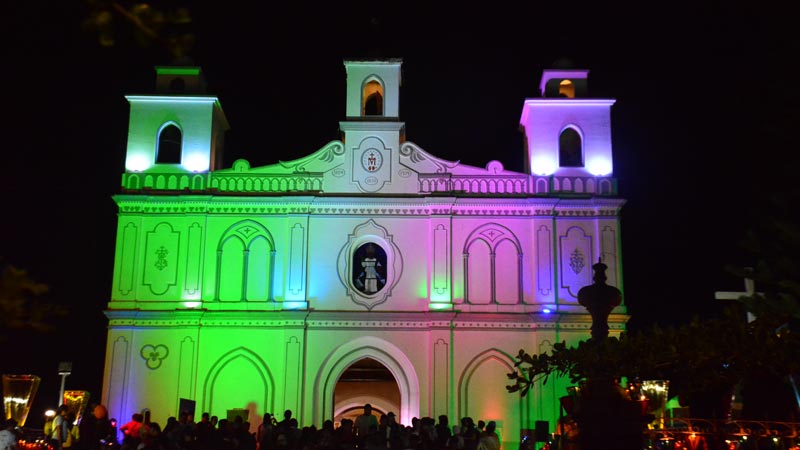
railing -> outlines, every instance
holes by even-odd
[[[800,422],[759,421],[751,420],[712,420],[696,418],[664,418],[663,426],[651,427],[643,431],[642,440],[642,450],[800,450]],[[563,430],[552,435],[552,441],[545,443],[542,449],[551,450],[592,450],[580,448],[580,435],[573,421],[565,425]],[[534,450],[533,444],[529,439],[526,445],[520,444],[520,450]],[[598,448],[604,448],[601,444]]]
[[[455,175],[447,173],[437,174],[419,174],[420,192],[429,193],[448,193],[493,194],[543,194],[560,193],[606,195],[616,195],[615,179],[608,177],[562,176],[542,176],[518,174],[468,175]]]
[[[800,423],[744,420],[732,420],[726,421],[691,418],[665,418],[664,428],[647,430],[644,434],[646,449],[733,450],[800,450]]]
[[[610,196],[617,195],[616,179],[609,177],[571,176],[542,176],[519,174],[455,175],[449,173],[438,173],[434,174],[419,174],[419,193],[486,194],[497,196],[568,194]],[[147,173],[124,173],[122,179],[122,188],[129,190],[205,191],[209,190],[232,193],[279,193],[316,192],[325,191],[323,174],[302,172],[287,174],[274,174],[231,172],[195,174],[189,173],[173,173],[149,172]]]

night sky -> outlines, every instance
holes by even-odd
[[[509,170],[522,171],[523,146],[518,124],[524,98],[537,97],[540,72],[564,57],[589,71],[590,96],[618,99],[612,110],[615,173],[623,199],[622,232],[624,292],[633,330],[655,323],[670,325],[719,311],[714,290],[741,290],[744,284],[724,271],[725,264],[751,265],[753,260],[738,244],[753,221],[769,213],[765,199],[792,186],[791,174],[800,160],[795,135],[800,99],[794,60],[800,53],[800,42],[790,15],[760,3],[718,2],[622,3],[611,9],[561,2],[552,6],[487,2],[477,7],[430,8],[395,2],[374,2],[370,10],[340,5],[238,8],[231,3],[190,7],[193,23],[183,26],[197,37],[191,60],[205,70],[209,93],[218,95],[231,125],[226,141],[224,168],[240,157],[258,166],[306,156],[339,136],[338,122],[344,119],[345,73],[342,61],[348,58],[390,57],[404,59],[400,111],[408,139],[436,156],[481,167],[496,158]],[[90,15],[86,2],[35,2],[8,5],[3,35],[4,132],[3,136],[1,261],[27,269],[31,277],[50,286],[49,300],[67,305],[72,312],[54,335],[13,334],[0,359],[1,373],[34,373],[44,378],[31,418],[56,402],[60,380],[56,373],[59,360],[75,363],[66,389],[85,389],[100,396],[107,321],[102,312],[110,297],[117,212],[111,196],[117,193],[124,168],[128,107],[124,95],[154,92],[154,66],[172,63],[163,47],[140,47],[131,36],[131,27],[117,16],[118,45],[106,49],[81,23]],[[155,3],[168,11],[175,2]]]

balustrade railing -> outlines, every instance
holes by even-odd
[[[800,422],[785,422],[742,420],[712,420],[696,418],[666,418],[664,428],[650,429],[644,432],[645,444],[645,449],[727,450],[800,450]]]
[[[433,174],[419,174],[419,194],[435,193],[458,194],[486,194],[497,196],[568,194],[610,196],[617,194],[615,179],[608,177],[574,176],[543,176],[519,174],[457,175],[448,173],[437,173]],[[156,172],[122,174],[122,187],[127,190],[210,191],[240,193],[325,192],[324,177],[322,173],[309,173],[275,174],[232,172],[195,174],[191,173]]]

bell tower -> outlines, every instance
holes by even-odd
[[[545,69],[542,75],[539,87],[541,98],[525,99],[520,121],[526,140],[527,164],[526,171],[532,175],[547,176],[563,176],[596,177],[611,176],[613,172],[610,109],[615,99],[590,98],[588,94],[588,69]]]
[[[405,185],[415,182],[404,170],[405,178],[398,177],[400,146],[405,140],[405,124],[399,120],[399,97],[401,81],[401,59],[381,59],[377,60],[344,60],[347,75],[346,88],[346,120],[339,123],[342,138],[350,158],[351,175],[349,182],[363,192],[392,191],[402,192]]]
[[[206,173],[214,170],[221,159],[225,131],[230,129],[217,97],[206,95],[206,85],[200,67],[156,67],[156,95],[126,95],[130,105],[129,131],[125,165],[126,173],[170,173],[179,174]]]
[[[346,115],[348,120],[397,120],[399,116],[399,90],[401,83],[401,59],[388,59],[384,60],[344,60],[347,77]]]

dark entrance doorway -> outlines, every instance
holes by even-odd
[[[390,371],[380,362],[371,358],[363,358],[350,365],[339,378],[334,391],[334,423],[337,427],[343,418],[354,420],[357,416],[363,414],[363,406],[367,403],[371,404],[373,408],[372,414],[377,417],[392,411],[400,418],[400,407],[401,401],[399,388],[396,380]]]

